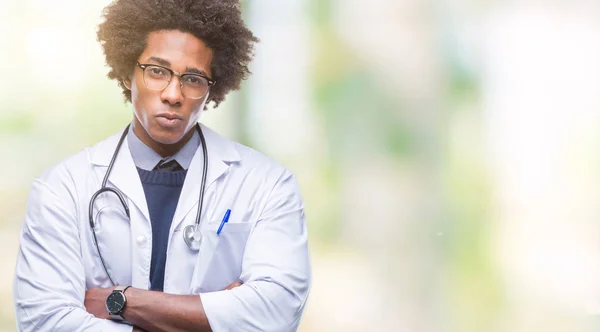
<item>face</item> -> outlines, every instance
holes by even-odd
[[[134,112],[133,131],[145,143],[161,154],[169,154],[167,150],[178,150],[190,137],[204,107],[210,91],[200,99],[186,98],[181,92],[180,77],[174,75],[166,88],[161,91],[152,90],[147,88],[144,82],[144,71],[136,66],[130,81],[125,82],[131,89],[132,101]],[[139,64],[151,64],[163,66],[180,73],[201,73],[212,78],[211,67],[213,52],[203,41],[190,34],[175,30],[159,31],[150,33],[147,40],[147,46],[138,59]]]

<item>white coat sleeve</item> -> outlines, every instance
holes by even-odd
[[[245,284],[232,290],[200,294],[205,313],[213,331],[297,331],[309,292],[311,276],[305,219],[303,202],[294,176],[286,172],[274,188],[263,212],[247,242],[242,265],[242,273],[240,280]]]
[[[26,208],[26,214],[20,237],[20,248],[17,260],[14,287],[14,301],[18,331],[63,331],[67,332],[84,331],[132,331],[131,326],[97,318],[87,312],[84,306],[86,288],[79,233],[76,217],[75,199],[65,184],[52,182],[52,186],[40,179],[36,179],[32,186]]]

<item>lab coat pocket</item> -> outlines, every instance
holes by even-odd
[[[221,222],[217,222],[206,225],[206,231],[204,235],[203,245],[201,245],[198,265],[193,278],[192,289],[192,293],[210,292],[222,290],[231,283],[238,281],[241,274],[242,261],[247,240],[253,224],[249,222],[229,222],[224,225],[219,235],[216,234]]]

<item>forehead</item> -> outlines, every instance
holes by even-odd
[[[145,62],[151,57],[159,58],[169,61],[171,69],[177,71],[185,71],[186,68],[195,68],[210,74],[210,70],[213,57],[213,51],[201,40],[189,33],[183,32],[176,30],[163,30],[151,32],[148,36],[146,47],[140,57],[140,62]]]

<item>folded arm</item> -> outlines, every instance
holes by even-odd
[[[245,251],[240,279],[243,285],[221,291],[194,295],[175,295],[130,288],[126,291],[127,303],[123,316],[126,320],[149,331],[241,331],[295,331],[298,327],[310,287],[310,268],[307,243],[307,231],[304,218],[303,206],[294,177],[289,174],[281,179],[270,195],[267,205],[248,240]],[[106,297],[111,290],[100,288],[97,303]],[[105,313],[101,311],[97,314],[101,317]]]
[[[14,299],[18,331],[63,331],[67,332],[86,331],[132,331],[130,326],[96,318],[85,310],[84,306],[85,288],[85,277],[81,254],[78,229],[75,214],[75,206],[66,188],[62,185],[50,185],[37,178],[33,184],[27,204],[27,211],[20,238],[20,248],[17,260],[14,288]]]
[[[205,313],[214,331],[297,331],[309,292],[311,276],[307,238],[307,231],[304,214],[304,207],[295,178],[286,172],[280,179],[269,196],[266,206],[248,240],[245,251],[240,280],[245,284],[230,291],[206,293],[200,295]]]

